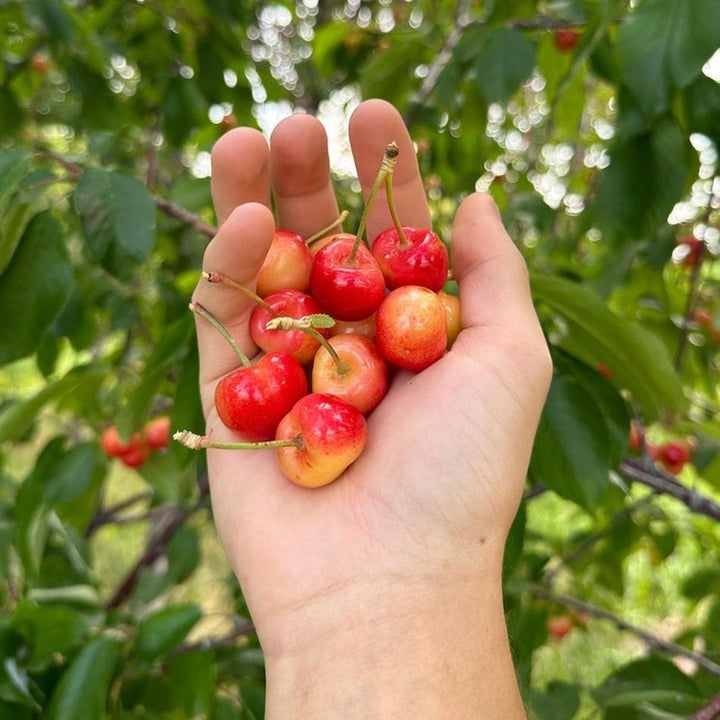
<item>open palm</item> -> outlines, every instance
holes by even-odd
[[[214,514],[221,540],[240,582],[266,653],[288,641],[298,627],[351,602],[367,602],[410,586],[429,573],[470,572],[488,556],[499,557],[522,490],[533,437],[550,378],[549,356],[530,298],[524,261],[504,231],[492,200],[477,193],[462,203],[455,220],[451,248],[452,268],[460,287],[463,329],[451,352],[421,374],[397,373],[386,397],[368,419],[368,445],[359,459],[334,483],[313,491],[290,484],[278,471],[273,451],[208,450],[208,461]],[[212,189],[220,230],[205,252],[204,271],[220,271],[251,288],[273,235],[274,223],[269,208],[273,193],[280,225],[306,236],[331,222],[339,213],[330,181],[326,134],[318,121],[307,115],[296,115],[279,124],[268,144],[259,132],[243,127],[224,135],[213,151]],[[396,201],[403,224],[430,227],[430,217],[410,138],[397,111],[385,102],[368,100],[355,111],[350,124],[350,138],[360,180],[366,196],[388,143],[395,139],[401,150],[393,181]],[[237,358],[217,332],[198,317],[202,397],[209,432],[215,440],[236,440],[219,420],[212,404],[217,381],[237,366]],[[252,303],[232,289],[200,281],[194,297],[222,321],[250,357],[258,353],[247,331]],[[392,222],[381,195],[370,213],[367,232],[371,237]]]

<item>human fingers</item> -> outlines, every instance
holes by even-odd
[[[390,142],[395,141],[399,149],[398,160],[393,175],[393,196],[401,224],[424,228],[431,228],[431,220],[413,144],[400,114],[392,105],[384,101],[375,99],[364,102],[356,109],[350,120],[349,135],[359,179],[366,197],[380,169],[385,148]],[[393,224],[384,193],[381,189],[369,214],[368,223],[368,234],[371,239],[384,229]]]
[[[338,208],[330,177],[327,135],[321,123],[313,116],[296,114],[282,121],[273,131],[270,142],[272,186],[277,206],[279,226],[295,231],[304,237],[308,237],[329,224],[338,217]]]
[[[206,248],[203,261],[203,271],[208,272],[220,272],[242,285],[254,290],[257,274],[269,247],[274,233],[274,221],[269,209],[260,203],[247,203],[234,209]],[[256,304],[235,288],[201,279],[193,295],[193,300],[203,306],[229,331],[245,354],[252,358],[257,349],[249,335],[248,320]],[[196,322],[200,362],[200,380],[203,405],[206,415],[211,407],[215,381],[238,366],[240,360],[223,336],[203,318],[198,316]]]
[[[211,190],[218,224],[222,225],[237,206],[245,203],[256,202],[270,207],[270,153],[267,141],[260,132],[251,128],[243,127],[234,129],[224,134],[214,145],[211,155]]]

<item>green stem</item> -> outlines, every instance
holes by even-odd
[[[211,283],[219,283],[233,288],[239,291],[254,302],[262,307],[273,316],[277,315],[276,311],[262,298],[254,292],[245,286],[219,272],[213,271],[208,272],[202,271],[202,277]]]
[[[381,185],[385,182],[387,177],[392,175],[398,156],[398,146],[394,140],[386,148],[382,164],[379,172],[372,186],[362,215],[359,224],[354,244],[351,252],[347,260],[347,264],[354,264],[360,243],[364,234],[370,209],[374,201],[376,195]]]
[[[341,360],[336,350],[327,339],[311,325],[312,319],[310,315],[299,319],[288,317],[277,317],[269,321],[266,325],[267,330],[298,330],[307,334],[316,340],[325,348],[332,358],[335,365],[337,374],[343,376],[350,372],[351,368],[348,364]]]
[[[390,173],[385,176],[385,186],[388,205],[394,225],[398,233],[401,247],[407,247],[410,243],[405,234],[395,206],[392,182],[392,173]]]
[[[321,239],[331,230],[342,223],[346,219],[349,214],[348,210],[344,210],[337,219],[330,224],[315,233],[305,240],[308,246]]]
[[[290,447],[294,447],[300,450],[304,449],[304,445],[301,434],[295,437],[287,440],[275,440],[259,442],[227,442],[215,441],[206,436],[199,435],[186,430],[174,432],[173,438],[185,447],[195,450],[211,448],[216,449],[233,449],[245,450]]]
[[[217,329],[230,345],[240,360],[244,367],[251,367],[251,362],[238,345],[235,340],[223,325],[215,318],[201,305],[194,301],[189,304],[190,310],[204,318],[208,322]]]

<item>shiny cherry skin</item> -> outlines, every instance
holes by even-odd
[[[308,389],[305,372],[299,362],[287,352],[272,352],[265,355],[253,366],[238,368],[227,375],[218,383],[215,393],[215,403],[218,414],[225,426],[239,434],[245,441],[254,442],[270,440],[274,437],[280,420],[289,412],[297,401],[307,393]]]
[[[311,384],[313,392],[330,394],[340,398],[355,406],[361,413],[368,414],[377,406],[387,392],[388,365],[373,342],[365,336],[350,334],[342,334],[330,338],[329,342],[338,355],[341,361],[348,366],[347,372],[341,374],[327,349],[322,347],[318,350],[313,363]]]
[[[279,466],[284,475],[295,484],[308,488],[317,488],[328,484],[336,479],[359,457],[367,442],[367,426],[364,416],[352,405],[332,395],[321,393],[312,393],[301,398],[279,424],[276,435],[276,440],[288,440],[298,437],[302,439],[302,448],[292,447],[277,448],[276,453]]]
[[[373,313],[370,317],[355,321],[342,321],[336,320],[335,324],[330,330],[330,335],[333,336],[345,334],[351,334],[362,335],[375,342],[376,336],[375,316]]]
[[[378,262],[386,282],[387,287],[391,290],[405,285],[416,285],[426,287],[436,292],[440,291],[447,279],[449,264],[449,258],[447,248],[438,235],[431,230],[402,226],[407,241],[404,245],[395,227],[390,227],[379,234],[372,243],[372,253]]]
[[[578,31],[570,28],[561,28],[556,30],[553,36],[553,41],[556,48],[561,52],[569,52],[576,46],[580,37]]]
[[[274,316],[262,306],[257,306],[251,315],[250,324],[250,332],[253,340],[264,352],[283,351],[290,353],[303,365],[311,362],[320,344],[318,340],[299,330],[267,330],[266,325]],[[264,298],[267,304],[275,310],[277,316],[285,316],[297,319],[310,315],[320,313],[321,308],[311,295],[295,290],[283,290],[271,294]],[[324,336],[329,336],[329,329],[318,329],[317,331]]]
[[[148,422],[144,429],[144,435],[147,445],[152,449],[163,449],[168,447],[169,443],[170,418],[167,416],[160,416]]]
[[[136,432],[131,435],[125,443],[121,441],[119,433],[115,426],[109,426],[103,432],[101,438],[101,443],[106,454],[110,457],[118,457],[131,451],[135,451],[143,445],[143,439],[140,433]]]
[[[438,295],[444,307],[446,313],[447,333],[447,349],[450,349],[454,343],[462,328],[461,323],[461,305],[458,297],[449,293],[441,292]]]
[[[427,288],[416,286],[404,286],[390,292],[376,312],[377,344],[383,356],[393,365],[414,372],[419,372],[432,364],[444,355],[447,344],[447,326],[446,313],[442,302],[437,294]]]
[[[360,320],[373,314],[385,297],[385,282],[378,263],[365,245],[360,242],[354,262],[350,260],[354,241],[347,238],[338,238],[329,243],[315,255],[310,278],[311,293],[323,310],[337,320],[351,321]]]
[[[690,455],[686,444],[678,441],[672,441],[664,444],[656,449],[656,459],[671,473],[676,475],[680,473],[684,467],[690,460]]]
[[[337,233],[320,238],[313,242],[308,246],[313,257],[325,246],[334,240],[341,239],[350,240],[354,242],[355,238],[354,234],[344,233]]]
[[[258,274],[256,292],[263,298],[277,291],[285,289],[292,289],[305,292],[309,289],[309,281],[312,262],[312,255],[304,239],[298,234],[289,230],[281,229],[276,229],[269,249]]]

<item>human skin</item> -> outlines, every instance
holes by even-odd
[[[208,450],[210,486],[217,530],[250,610],[265,656],[267,683],[266,718],[405,720],[409,717],[485,720],[525,718],[513,668],[502,605],[501,570],[504,544],[521,497],[535,431],[552,373],[548,350],[531,301],[525,261],[504,230],[494,203],[487,195],[470,194],[455,216],[451,247],[453,273],[460,286],[463,328],[450,352],[419,375],[398,371],[385,398],[368,419],[368,444],[359,459],[334,483],[314,491],[297,487],[281,476],[272,451]],[[306,235],[339,216],[330,181],[326,135],[320,123],[309,115],[295,115],[278,124],[268,144],[259,132],[244,127],[231,130],[218,141],[212,153],[212,191],[220,229],[206,249],[203,270],[230,272],[235,280],[252,287],[274,232],[269,199],[274,192],[279,225]],[[411,141],[397,111],[382,100],[362,102],[349,123],[351,144],[365,197],[375,177],[386,145],[395,139],[401,151],[394,175],[395,198],[403,223],[430,228],[430,217]],[[215,384],[238,363],[233,352],[213,329],[198,321],[201,392],[208,430],[217,441],[236,439],[220,423],[212,403]],[[247,329],[253,303],[230,288],[201,281],[193,297],[219,318],[250,357],[257,353]],[[370,237],[391,224],[390,214],[380,195],[367,220]]]

